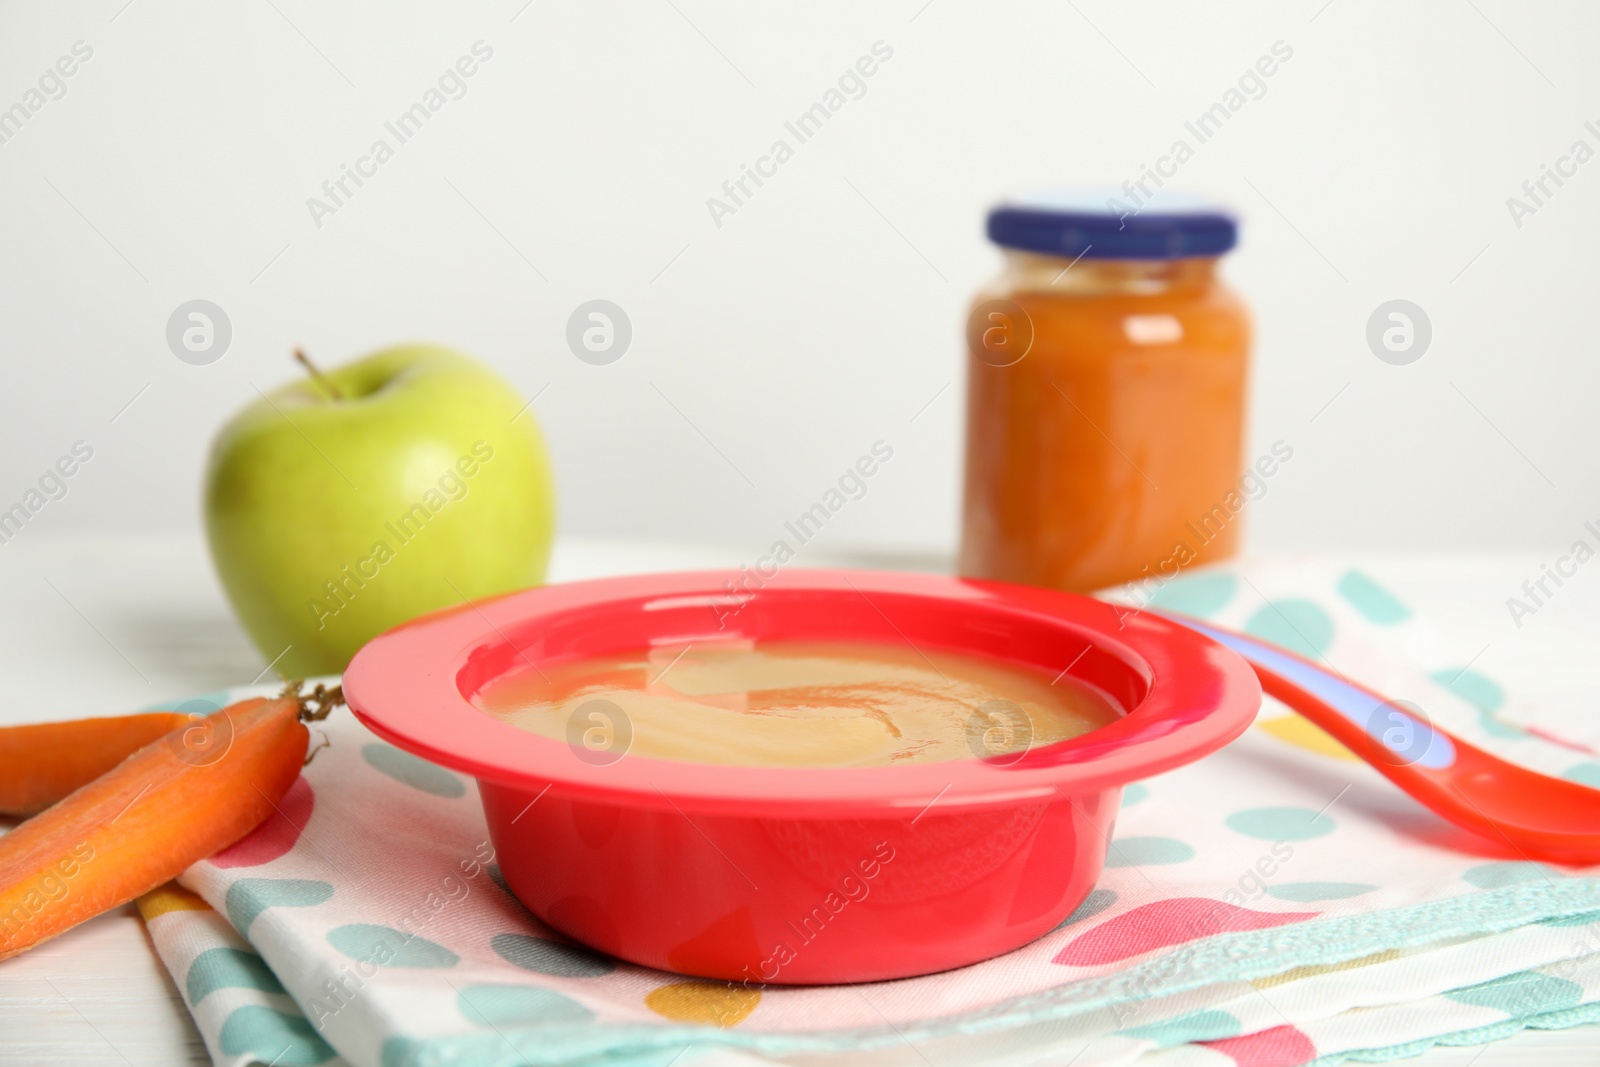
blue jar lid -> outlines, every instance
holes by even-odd
[[[1218,255],[1232,249],[1237,241],[1237,219],[1217,206],[1186,195],[1157,190],[1154,196],[1132,197],[1121,191],[1029,194],[994,207],[987,216],[988,239],[1003,247],[1075,259],[1171,259]]]

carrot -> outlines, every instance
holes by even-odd
[[[195,725],[184,725],[139,750],[112,770],[0,838],[0,960],[13,956],[171,880],[193,863],[237,841],[266,818],[298,775],[306,757],[308,731],[301,721],[323,718],[340,697],[319,687],[308,700],[300,697],[298,682],[278,699],[255,698],[230,705],[203,720],[216,744],[197,748],[189,736]]]
[[[189,716],[175,712],[157,712],[144,714],[0,728],[0,815],[29,815],[39,812],[105,773],[134,752],[190,720]]]

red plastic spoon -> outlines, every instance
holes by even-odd
[[[1291,652],[1235,632],[1164,611],[1162,616],[1198,631],[1236,652],[1253,666],[1263,689],[1328,733],[1418,801],[1448,821],[1490,839],[1505,842],[1528,857],[1575,864],[1600,864],[1600,791],[1512,764],[1453,736],[1419,716],[1416,710],[1381,696]]]

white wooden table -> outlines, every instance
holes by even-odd
[[[183,540],[48,540],[25,533],[0,548],[0,724],[106,714],[252,680],[265,666],[230,616],[201,543]],[[0,965],[0,1064],[203,1064],[209,1061],[175,987],[154,954],[137,914],[128,907],[85,924],[35,951]],[[1588,705],[1600,741],[1600,683],[1593,675],[1600,629],[1600,571],[1575,577],[1521,629],[1514,628],[1504,605],[1550,556],[1529,552],[1463,556],[1360,556],[1354,561],[1436,622],[1463,659],[1471,657],[1514,692],[1521,712],[1536,720]],[[740,565],[759,553],[623,543],[565,542],[558,548],[552,578],[565,579],[648,570]],[[1508,1067],[1539,1063],[1570,1067],[1600,1063],[1600,1026],[1550,1033],[1527,1032],[1483,1049],[1444,1049],[1410,1062],[1429,1067]],[[940,569],[941,560],[825,555],[819,550],[806,559],[809,565],[842,564]]]

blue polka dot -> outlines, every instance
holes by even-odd
[[[326,939],[338,951],[355,960],[395,968],[448,968],[460,961],[457,954],[437,943],[387,926],[372,924],[348,924],[329,931]]]
[[[1512,1018],[1525,1018],[1533,1015],[1562,1010],[1576,1006],[1582,998],[1583,990],[1577,983],[1532,971],[1523,971],[1474,986],[1444,993],[1447,998],[1460,1003],[1502,1011]]]
[[[1229,815],[1225,821],[1230,828],[1247,836],[1270,841],[1295,841],[1313,839],[1334,832],[1336,822],[1326,813],[1319,813],[1307,808],[1283,806],[1246,809]]]
[[[1498,717],[1496,713],[1505,703],[1505,691],[1493,680],[1475,670],[1460,668],[1448,668],[1432,672],[1429,677],[1477,709],[1479,713],[1479,725],[1489,736],[1499,738],[1523,738],[1527,731]]]
[[[1489,712],[1479,712],[1479,726],[1491,737],[1510,739],[1521,738],[1527,735],[1525,730]]]
[[[1430,677],[1481,711],[1495,712],[1504,704],[1505,694],[1502,688],[1490,678],[1474,670],[1458,668],[1448,668],[1433,672]]]
[[[467,1021],[476,1025],[492,1027],[585,1022],[593,1019],[593,1012],[576,1001],[553,991],[534,986],[494,985],[467,986],[458,992],[457,1003],[458,1011]]]
[[[191,962],[185,981],[187,1000],[191,1007],[196,1005],[210,993],[222,988],[246,988],[268,993],[284,993],[284,988],[262,958],[256,953],[232,947],[216,947],[201,952]]]
[[[372,742],[363,746],[361,752],[364,759],[373,768],[395,780],[432,795],[448,798],[458,798],[465,794],[465,786],[458,776],[434,764],[385,743]]]
[[[1569,780],[1600,789],[1600,763],[1589,761],[1571,766],[1562,773],[1562,777]]]
[[[1542,864],[1527,862],[1501,862],[1476,866],[1463,872],[1462,877],[1471,884],[1481,889],[1493,889],[1530,882],[1552,881],[1565,877],[1559,872]]]
[[[1346,882],[1321,882],[1313,881],[1266,886],[1265,892],[1276,899],[1301,903],[1337,899],[1346,899],[1374,891],[1379,887],[1370,884]]]
[[[1128,808],[1146,799],[1150,793],[1148,787],[1140,783],[1131,783],[1124,788],[1121,804],[1121,808]]]
[[[260,914],[271,907],[306,907],[318,905],[330,899],[335,891],[330,883],[316,880],[259,878],[243,878],[231,885],[225,895],[224,906],[231,923],[242,936],[248,937],[251,925]]]
[[[1236,1017],[1224,1011],[1203,1010],[1144,1026],[1118,1031],[1123,1036],[1152,1040],[1162,1049],[1191,1042],[1201,1042],[1231,1037],[1240,1033],[1242,1025]]]
[[[308,1067],[325,1062],[335,1055],[334,1051],[316,1032],[304,1017],[284,1013],[262,1006],[251,1005],[238,1008],[228,1015],[219,1033],[219,1042],[223,1052],[230,1056],[251,1056],[263,1063],[272,1063],[281,1067]]]
[[[1339,580],[1336,587],[1339,594],[1369,621],[1381,625],[1394,625],[1412,616],[1410,610],[1396,597],[1365,574],[1352,570],[1344,574]]]
[[[1107,910],[1116,903],[1118,896],[1114,891],[1103,889],[1094,889],[1069,916],[1060,923],[1056,930],[1085,921]]]
[[[401,1035],[395,1035],[385,1040],[380,1053],[380,1067],[413,1067],[420,1059],[424,1045],[415,1039]]]
[[[179,711],[185,713],[209,714],[231,703],[231,690],[221,689],[195,696],[146,706],[145,711]]]
[[[515,933],[501,933],[491,938],[491,948],[497,955],[516,966],[532,972],[561,977],[596,977],[611,973],[615,968],[615,963],[610,958],[580,946],[562,944],[545,939]]]
[[[1162,865],[1180,863],[1195,858],[1195,850],[1189,845],[1175,839],[1155,836],[1142,836],[1115,839],[1110,846],[1105,866],[1109,868],[1134,867],[1148,865]]]
[[[1248,634],[1313,660],[1319,660],[1331,645],[1334,631],[1333,621],[1324,609],[1311,601],[1290,598],[1271,602],[1255,612],[1246,622],[1245,630]]]
[[[1209,616],[1221,610],[1232,599],[1239,584],[1235,576],[1225,573],[1217,573],[1184,577],[1167,582],[1156,589],[1149,601],[1150,606],[1191,616]]]

